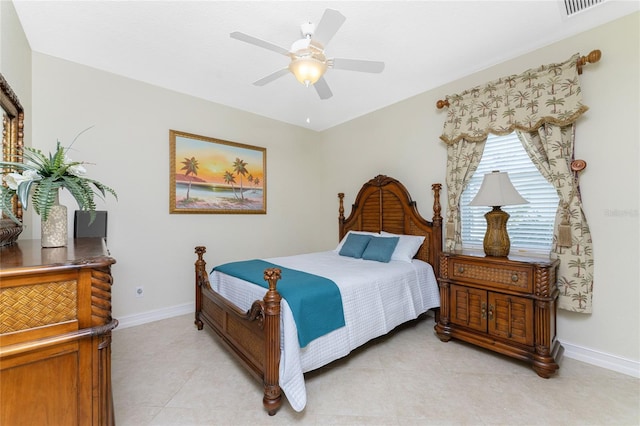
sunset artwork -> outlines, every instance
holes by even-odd
[[[262,214],[266,213],[266,149],[258,147],[170,130],[171,161],[170,168],[170,213],[247,213]]]

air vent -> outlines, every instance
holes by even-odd
[[[567,18],[578,13],[596,6],[604,2],[606,0],[562,0],[564,8]]]

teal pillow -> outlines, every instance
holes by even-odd
[[[362,255],[362,258],[366,260],[372,260],[380,262],[388,263],[391,259],[395,249],[399,241],[399,237],[372,237]]]
[[[351,257],[356,258],[361,258],[372,236],[368,235],[356,234],[349,234],[344,244],[340,250],[338,255]]]

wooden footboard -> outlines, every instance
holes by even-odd
[[[280,305],[281,297],[275,288],[282,272],[277,268],[265,269],[264,278],[269,284],[269,288],[262,300],[255,301],[249,310],[245,312],[211,289],[205,262],[203,258],[206,248],[201,245],[195,248],[197,259],[195,265],[196,288],[195,325],[201,330],[205,323],[212,328],[221,340],[256,379],[262,381],[264,388],[263,404],[269,415],[275,415],[282,403],[282,393],[279,383],[280,341]]]

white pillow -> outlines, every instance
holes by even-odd
[[[410,263],[424,241],[426,237],[422,236],[404,235],[394,234],[382,231],[380,236],[396,236],[400,238],[396,247],[392,255],[391,260],[398,260]]]
[[[350,233],[365,235],[379,236],[380,234],[379,233],[362,231],[348,231],[338,245],[334,250],[334,252],[339,253],[347,238]]]

